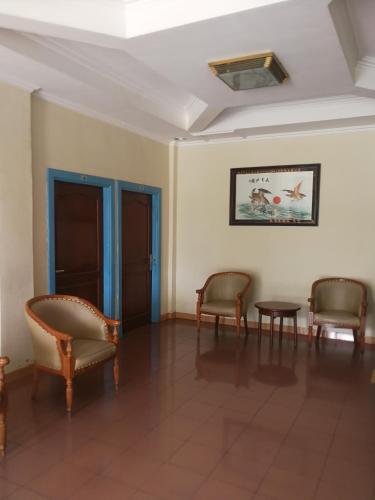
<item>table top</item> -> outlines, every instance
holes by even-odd
[[[259,302],[255,303],[255,307],[259,309],[273,311],[283,312],[298,311],[301,307],[300,305],[292,303],[287,302],[275,301],[266,301],[264,302]]]

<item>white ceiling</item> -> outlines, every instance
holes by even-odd
[[[166,142],[176,137],[184,137],[191,141],[213,140],[333,128],[375,126],[375,0],[218,0],[212,1],[184,0],[0,0],[0,79],[37,92],[41,97]],[[209,61],[234,57],[274,50],[291,77],[282,86],[235,92],[213,76],[207,65]]]

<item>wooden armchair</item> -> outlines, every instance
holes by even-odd
[[[114,360],[114,377],[116,388],[119,382],[118,339],[117,329],[119,321],[107,318],[89,302],[78,297],[63,295],[45,295],[30,299],[26,304],[25,309],[26,318],[31,332],[35,358],[33,393],[35,399],[37,389],[39,370],[43,370],[55,374],[63,376],[66,381],[66,397],[67,411],[71,413],[73,397],[73,389],[72,382],[74,377],[92,368],[97,367],[110,360]]]
[[[316,337],[317,343],[320,338],[322,327],[329,326],[339,328],[350,329],[353,331],[354,341],[359,342],[362,352],[364,349],[364,345],[367,299],[366,287],[362,282],[346,278],[333,277],[315,281],[312,286],[311,297],[308,299],[310,303],[309,324],[308,336],[311,344],[313,336],[313,326],[317,325],[317,333]]]
[[[197,326],[198,333],[200,332],[201,314],[215,315],[215,330],[217,334],[220,316],[229,317],[234,317],[236,321],[237,336],[240,336],[240,330],[241,318],[243,315],[246,332],[248,334],[247,318],[247,314],[249,302],[249,290],[251,282],[251,278],[248,274],[241,272],[221,272],[210,275],[201,289],[196,290],[198,297],[196,306]]]
[[[9,362],[9,358],[5,357],[0,357],[0,455],[4,456],[6,449],[6,420],[7,402],[7,398],[5,382],[4,368]]]

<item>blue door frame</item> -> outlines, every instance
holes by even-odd
[[[54,181],[60,181],[101,187],[103,190],[103,311],[105,315],[114,318],[115,314],[114,273],[114,251],[115,247],[114,240],[114,232],[115,224],[114,217],[115,213],[114,202],[114,181],[110,179],[53,169],[47,169],[47,226],[48,248],[48,291],[51,295],[56,292],[55,271],[55,225],[54,186]]]
[[[151,292],[151,322],[160,322],[160,275],[161,271],[160,258],[161,226],[160,222],[161,204],[161,189],[155,187],[122,181],[116,181],[117,217],[118,261],[118,300],[117,307],[118,317],[122,319],[122,279],[121,281],[122,272],[122,192],[127,191],[138,192],[151,195],[152,199],[152,257],[153,255],[151,273],[152,277]]]

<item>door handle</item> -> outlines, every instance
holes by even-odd
[[[152,271],[153,263],[153,256],[151,253],[149,256],[149,270]]]
[[[64,273],[66,271],[63,269],[58,269],[60,270],[56,270],[55,273],[58,274]]]

